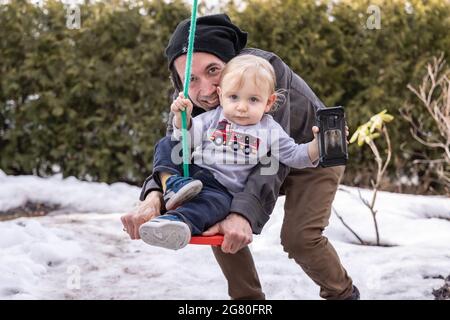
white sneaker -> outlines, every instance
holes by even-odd
[[[157,246],[169,249],[176,250],[183,248],[188,244],[191,238],[191,231],[188,225],[176,216],[167,214],[155,218],[140,226],[139,231],[140,236],[143,241],[150,245]]]

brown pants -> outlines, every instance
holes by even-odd
[[[306,169],[298,170],[292,169],[282,187],[286,195],[284,220],[281,231],[281,243],[288,256],[296,261],[305,272],[320,288],[320,297],[327,299],[344,299],[352,294],[352,281],[343,267],[335,250],[326,237],[322,235],[324,228],[328,225],[331,211],[331,205],[341,178],[345,169],[344,165],[339,167]],[[265,299],[250,250],[247,246],[235,254],[224,254],[219,247],[213,247],[214,254],[228,282],[229,295],[233,299]]]

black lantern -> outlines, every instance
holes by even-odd
[[[317,127],[318,126],[320,130],[319,137],[319,153],[320,159],[319,166],[326,167],[337,166],[346,164],[348,157],[345,126],[345,119],[344,108],[341,106],[321,109],[316,112]]]

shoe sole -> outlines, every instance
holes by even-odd
[[[141,225],[139,232],[141,239],[146,243],[150,245],[161,247],[168,249],[177,250],[182,248],[186,246],[189,242],[191,238],[191,233],[190,229],[186,223],[177,221],[154,221]]]
[[[196,180],[183,187],[175,194],[169,199],[165,205],[167,210],[173,210],[175,209],[184,203],[190,200],[200,193],[201,189],[202,191],[203,186],[202,182],[198,180]]]

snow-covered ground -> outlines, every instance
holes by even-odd
[[[228,299],[226,283],[209,247],[191,245],[176,252],[149,246],[141,241],[131,241],[122,230],[120,215],[134,206],[140,189],[121,183],[111,185],[82,182],[72,178],[63,179],[59,176],[44,179],[31,176],[7,176],[0,169],[0,212],[22,205],[27,201],[48,202],[61,205],[63,210],[45,217],[25,218],[0,222],[0,299]],[[432,290],[441,287],[445,281],[436,277],[450,275],[450,198],[417,196],[379,192],[377,204],[381,241],[391,247],[361,246],[333,213],[326,233],[338,252],[344,265],[360,290],[362,299],[433,299]],[[319,299],[319,289],[283,251],[280,244],[279,236],[283,215],[284,198],[280,198],[271,219],[260,236],[255,236],[251,247],[262,284],[268,299]],[[374,241],[373,225],[370,214],[360,202],[357,189],[341,186],[334,202],[335,210],[366,240]],[[367,199],[372,193],[368,190],[360,190]]]

